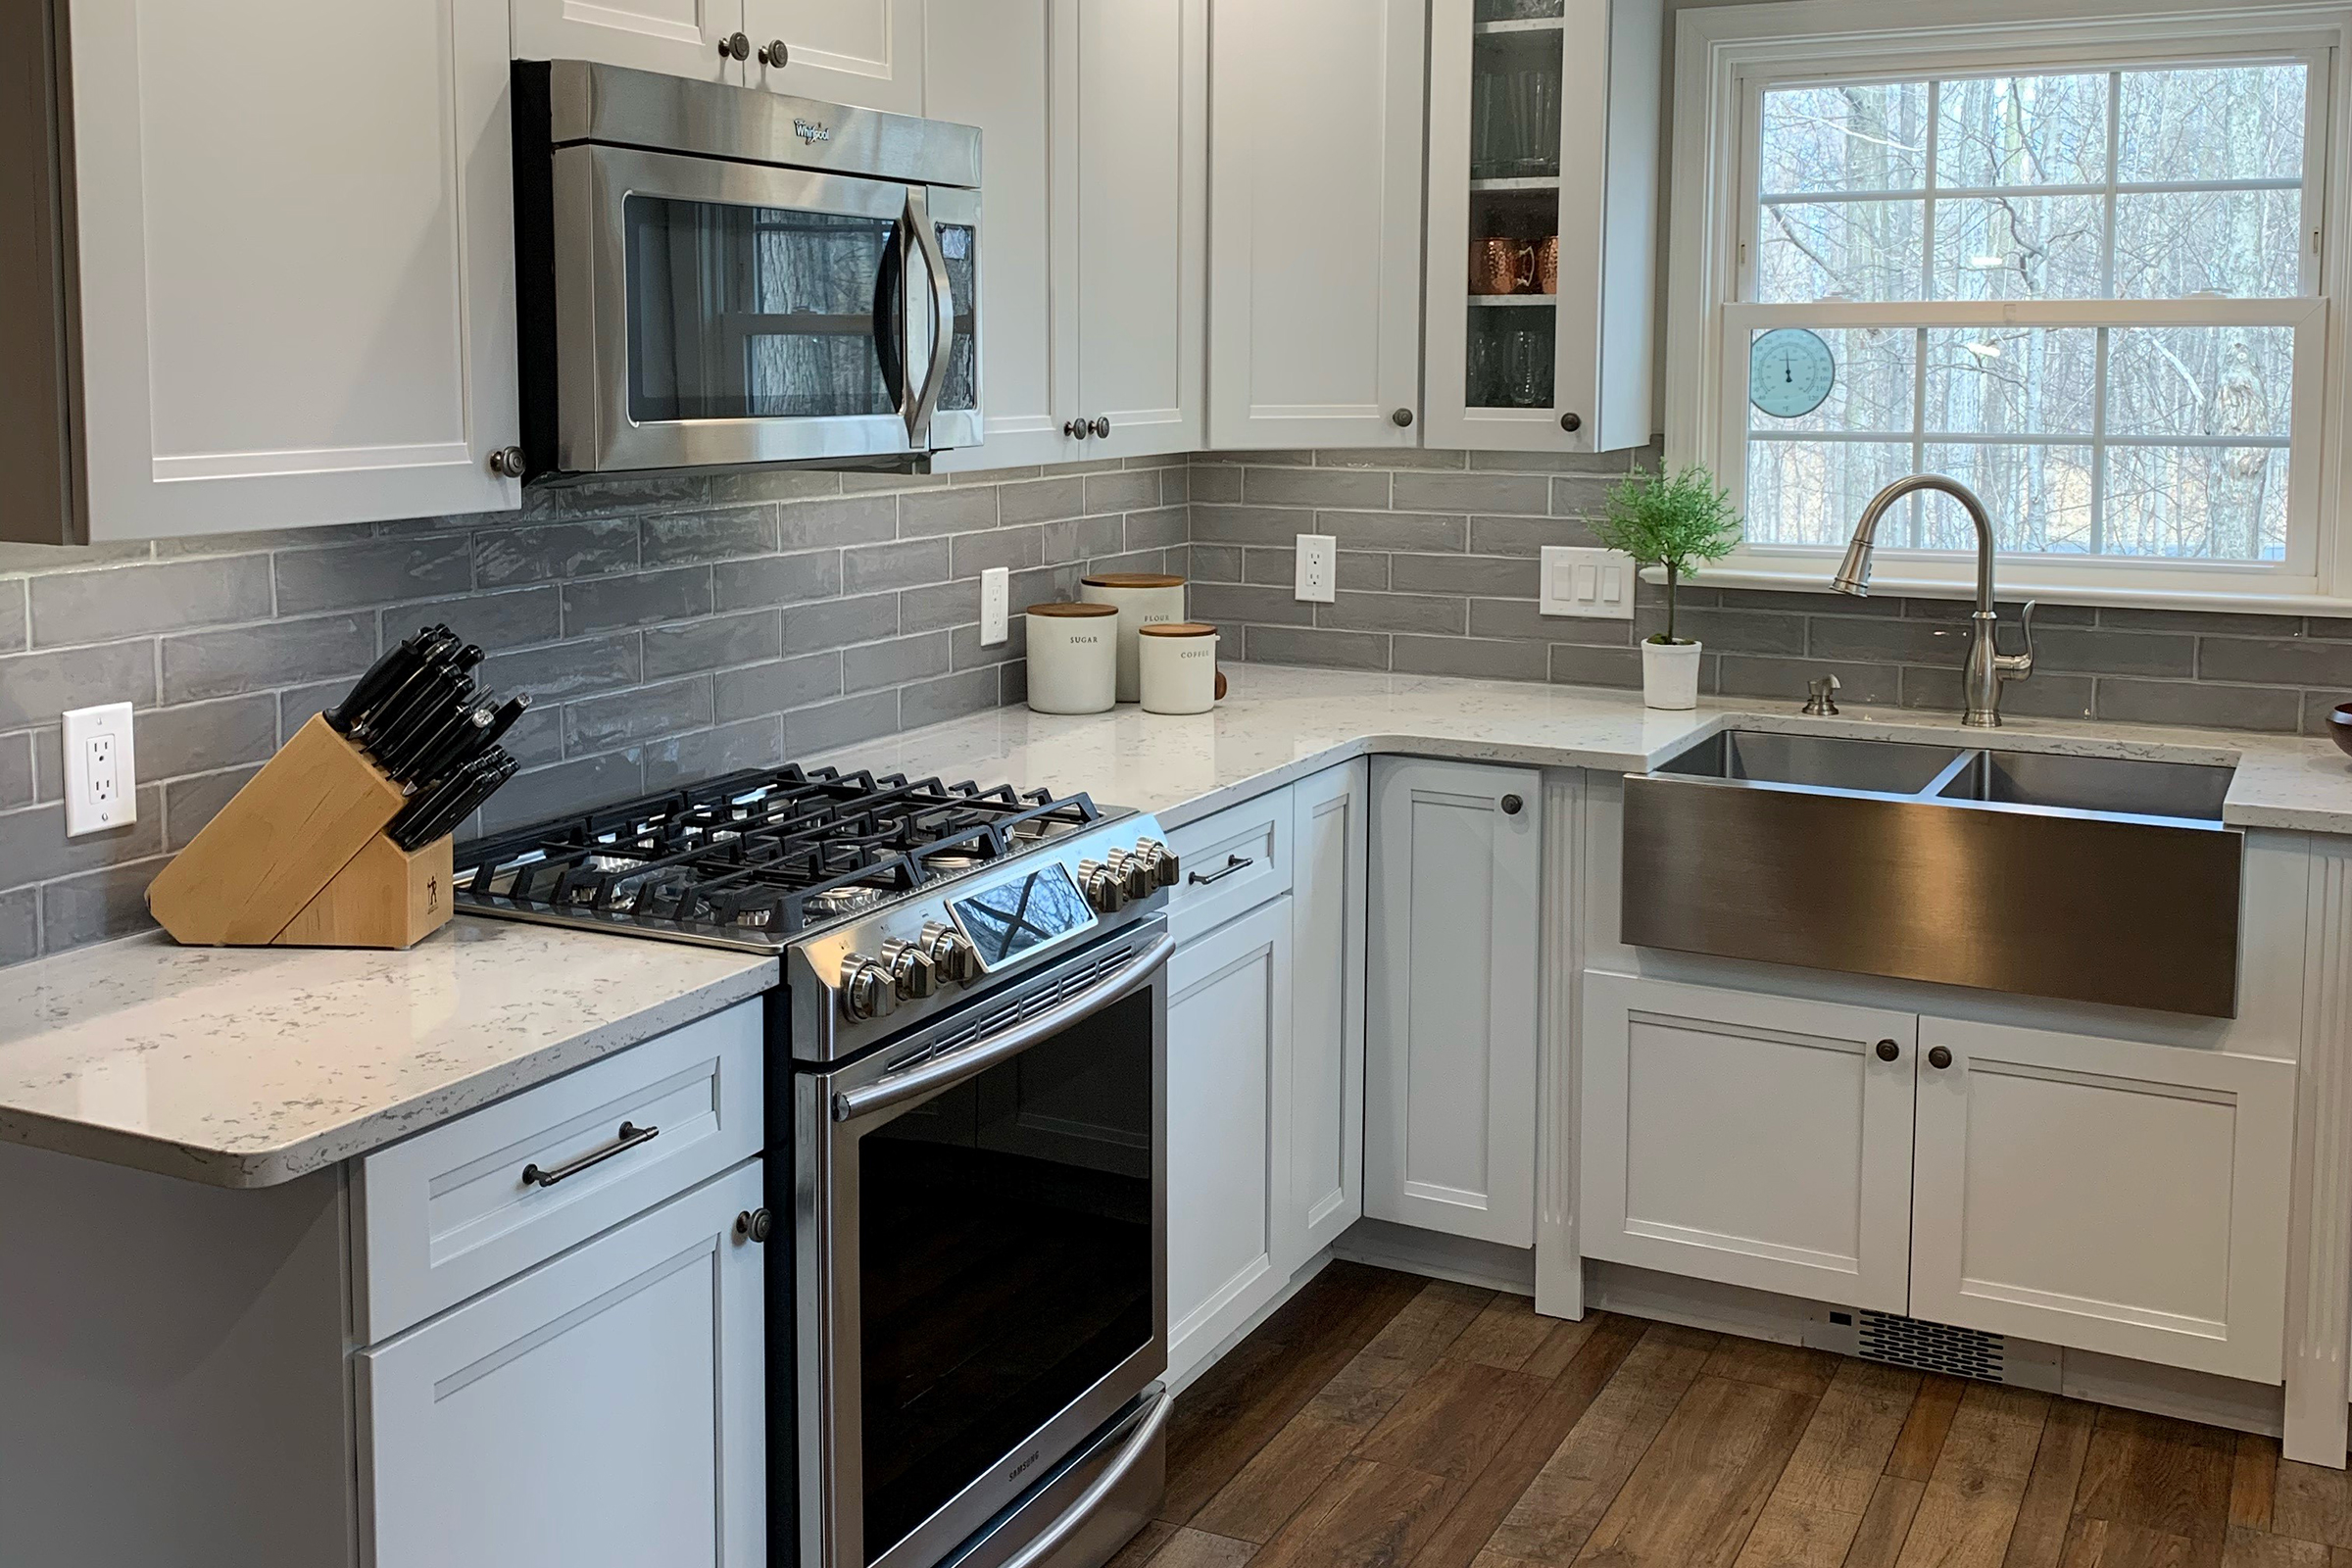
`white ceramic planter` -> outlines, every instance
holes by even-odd
[[[1642,644],[1644,704],[1650,709],[1684,710],[1695,709],[1702,645],[1696,641],[1675,644],[1663,644],[1644,640]]]

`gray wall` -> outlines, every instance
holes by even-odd
[[[1242,657],[1254,661],[1632,687],[1640,685],[1639,639],[1661,628],[1663,590],[1643,584],[1635,622],[1538,617],[1538,553],[1544,544],[1587,544],[1609,486],[1656,452],[1647,450],[1604,459],[1520,458],[1502,454],[1309,452],[1196,455],[1192,478],[1193,613],[1242,630]],[[2321,734],[2328,708],[2352,696],[2352,619],[2046,606],[2037,614],[2036,674],[2006,689],[2003,708],[2014,712]],[[1679,631],[1703,641],[1702,692],[1779,702],[1801,702],[1809,674],[1837,673],[1844,702],[1956,710],[1968,640],[1967,603],[1708,588],[1683,588]],[[1337,603],[1305,606],[1292,599],[1293,538],[1303,531],[1336,535],[1340,549]],[[2018,648],[2013,623],[2002,646]]]
[[[1009,565],[1014,607],[1073,590],[1080,568],[1184,569],[1188,469],[1182,458],[925,478],[772,472],[532,489],[523,513],[66,551],[0,545],[0,963],[144,926],[143,890],[159,868],[308,716],[336,700],[379,650],[436,619],[489,650],[484,678],[537,704],[507,741],[528,768],[491,802],[482,826],[492,829],[668,783],[803,755],[1024,698],[1020,617],[1006,646],[978,645],[978,572]],[[68,841],[63,834],[59,713],[114,699],[137,706],[138,823],[122,831]]]
[[[1006,647],[978,646],[976,574],[989,564],[1014,567],[1012,606],[1069,593],[1081,568],[1173,569],[1194,577],[1193,613],[1227,627],[1228,653],[1255,661],[1635,687],[1640,681],[1636,640],[1659,623],[1658,590],[1645,588],[1635,623],[1537,617],[1537,554],[1544,543],[1591,543],[1587,519],[1648,451],[1600,460],[1450,453],[1260,453],[914,479],[771,472],[533,489],[524,513],[67,551],[0,546],[0,963],[140,927],[146,882],[278,746],[384,647],[427,620],[444,620],[492,651],[487,678],[539,700],[511,742],[529,769],[494,799],[480,827],[493,829],[666,783],[827,749],[1024,697],[1019,616]],[[2051,607],[2042,618],[2041,670],[2004,697],[2014,711],[2307,731],[2352,688],[2352,621]],[[1709,589],[1685,594],[1686,629],[1703,639],[1706,691],[1793,703],[1810,673],[1837,671],[1851,702],[1957,709],[1962,605]],[[66,709],[126,697],[138,707],[139,823],[117,834],[64,839],[57,715]],[[1338,603],[1301,606],[1291,597],[1293,536],[1312,530],[1340,539]]]

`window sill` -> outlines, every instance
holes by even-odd
[[[2232,592],[2225,590],[2087,585],[2039,581],[2020,569],[1995,571],[1996,595],[2003,604],[2033,598],[2055,604],[2267,614],[2352,616],[2352,598],[2320,594]],[[1829,592],[1836,562],[1826,561],[1818,565],[1762,567],[1752,564],[1712,565],[1682,581],[1689,587],[1821,593]],[[1945,576],[1909,576],[1883,567],[1871,574],[1872,597],[1973,600],[1975,585]],[[1653,567],[1642,570],[1644,580],[1663,584],[1663,571]]]

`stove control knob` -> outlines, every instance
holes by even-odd
[[[887,1015],[895,1009],[898,998],[891,973],[879,963],[861,955],[851,954],[843,961],[839,986],[842,1011],[851,1021],[867,1021]]]
[[[1180,858],[1163,844],[1155,840],[1146,839],[1139,842],[1136,853],[1147,860],[1151,868],[1154,884],[1159,887],[1175,887],[1180,879]]]
[[[882,947],[880,960],[889,973],[897,996],[901,1000],[919,1000],[932,996],[937,988],[937,968],[931,956],[915,945],[893,940]]]
[[[1118,879],[1125,902],[1135,902],[1149,897],[1154,889],[1155,883],[1152,869],[1139,848],[1136,852],[1108,851],[1104,859]]]
[[[1079,872],[1081,889],[1089,905],[1099,912],[1113,913],[1119,910],[1128,899],[1118,871],[1106,863],[1086,858],[1080,861]]]
[[[942,982],[967,986],[981,978],[983,968],[978,948],[957,929],[938,922],[925,922],[918,943],[932,960]]]

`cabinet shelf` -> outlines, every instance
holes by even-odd
[[[1478,36],[1560,32],[1564,27],[1564,18],[1549,18],[1473,23],[1471,31]]]
[[[1539,306],[1549,307],[1558,303],[1556,294],[1522,293],[1494,295],[1474,294],[1467,296],[1470,306],[1487,308],[1522,306]]]
[[[1477,192],[1555,191],[1560,188],[1561,178],[1556,176],[1497,177],[1474,178],[1469,181],[1470,191]]]

